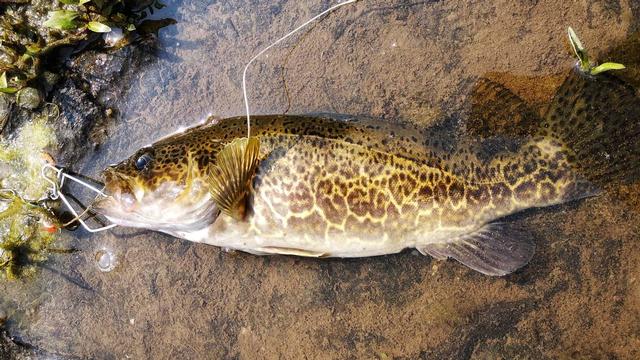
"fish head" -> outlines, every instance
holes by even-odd
[[[216,152],[222,144],[211,140],[193,139],[187,136],[178,136],[140,149],[127,159],[106,168],[102,175],[105,183],[104,196],[99,196],[92,205],[92,209],[105,216],[113,223],[124,226],[143,228],[175,234],[181,231],[191,231],[205,227],[214,222],[219,212],[209,193],[208,178],[210,162],[214,161]]]

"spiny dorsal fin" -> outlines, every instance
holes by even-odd
[[[254,174],[258,164],[259,148],[260,144],[257,137],[235,139],[224,147],[217,155],[217,159],[216,164],[210,169],[209,178],[210,192],[213,199],[222,212],[238,220],[244,219],[246,208],[245,203],[250,181]]]
[[[523,230],[506,223],[490,223],[471,233],[463,235],[446,243],[430,244],[417,248],[420,252],[428,254],[439,260],[443,260],[450,257],[475,270],[487,275],[496,276],[502,276],[510,273],[524,266],[529,262],[535,251],[535,245]]]

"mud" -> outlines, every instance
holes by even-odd
[[[318,260],[289,257],[258,257],[185,242],[161,234],[127,229],[92,235],[80,232],[62,234],[60,246],[80,249],[72,255],[55,255],[32,281],[0,283],[0,307],[7,315],[5,327],[14,340],[39,351],[34,356],[68,358],[408,358],[609,358],[632,359],[640,357],[640,183],[616,185],[596,198],[521,214],[510,219],[528,227],[537,244],[537,252],[529,266],[504,278],[488,278],[451,261],[439,262],[412,251],[377,258]],[[474,128],[479,131],[499,132],[509,127],[524,131],[542,113],[575,61],[566,42],[566,26],[575,28],[594,59],[625,62],[631,70],[620,75],[632,84],[638,71],[632,34],[640,29],[640,9],[634,1],[393,1],[364,1],[334,13],[300,38],[272,52],[249,72],[250,96],[254,113],[303,113],[324,112],[371,115],[393,122],[408,121],[426,125],[448,120],[494,119]],[[240,82],[243,65],[255,52],[330,4],[325,1],[217,2],[165,1],[179,23],[160,32],[160,49],[152,60],[113,90],[118,114],[99,149],[88,151],[74,168],[90,175],[161,136],[204,119],[209,113],[221,117],[243,114]],[[512,123],[506,118],[487,115],[502,112],[473,95],[480,78],[491,79],[525,101],[528,109]],[[96,256],[101,250],[111,252],[116,258],[113,271],[101,272]],[[639,114],[628,114],[634,122]]]

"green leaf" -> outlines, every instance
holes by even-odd
[[[572,28],[573,27],[568,27],[568,33],[570,41],[571,44],[577,56],[579,56],[579,52],[585,51],[584,50],[584,48],[580,40],[575,32]]]
[[[8,84],[7,81],[6,72],[3,72],[0,76],[0,88],[7,88]]]
[[[110,27],[106,25],[96,21],[92,21],[88,23],[87,28],[92,31],[98,33],[107,33],[111,31]]]
[[[0,92],[12,94],[18,91],[18,89],[13,87],[8,87],[8,84],[6,72],[3,72],[0,76]]]
[[[5,88],[0,88],[0,92],[11,94],[15,93],[19,90],[17,88],[9,87],[3,87]]]
[[[75,20],[78,16],[78,14],[76,11],[64,10],[57,10],[55,11],[50,11],[48,15],[48,19],[43,23],[44,26],[58,29],[67,30],[76,29],[78,26]]]
[[[618,63],[608,62],[600,65],[592,69],[591,68],[590,74],[592,75],[596,75],[601,73],[604,72],[612,70],[618,70],[625,69],[625,65]]]
[[[571,46],[577,58],[579,59],[582,70],[585,71],[589,70],[590,66],[588,55],[585,49],[577,35],[573,29],[570,26],[568,29],[568,34]]]
[[[92,0],[60,0],[63,4],[70,5],[83,5],[91,1]]]
[[[135,31],[136,29],[135,25],[134,24],[130,24],[127,26],[127,30],[130,31]]]

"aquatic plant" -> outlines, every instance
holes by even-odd
[[[569,26],[568,31],[569,40],[575,54],[579,61],[578,63],[581,70],[583,72],[594,76],[607,71],[626,69],[623,64],[612,62],[608,62],[598,65],[592,63],[582,43],[573,29]]]
[[[34,273],[35,269],[34,265],[47,259],[50,244],[54,242],[54,234],[58,227],[52,214],[40,204],[28,202],[11,192],[6,191],[0,194],[0,218],[0,270],[4,270],[4,275],[11,280]]]
[[[33,0],[26,4],[20,2],[0,5],[0,73],[0,92],[13,93],[26,86],[42,73],[42,64],[50,53],[64,46],[75,46],[87,41],[101,39],[95,34],[116,32],[126,39],[128,34],[135,31],[148,12],[165,7],[157,0],[135,0],[131,1],[115,0],[60,0],[56,1],[40,0]]]
[[[42,106],[48,90],[60,79],[51,72],[52,64],[59,63],[71,49],[81,49],[93,44],[119,48],[139,39],[144,35],[157,32],[159,28],[175,23],[174,19],[145,20],[146,15],[165,6],[158,0],[33,0],[0,2],[0,100],[7,106],[1,107],[7,113],[17,109],[11,105],[16,104],[21,108],[20,119],[31,118],[11,140],[2,131],[9,116],[0,116],[0,268],[9,279],[33,272],[34,264],[47,258],[56,231],[62,226],[52,212],[47,193],[50,184],[40,176],[44,164],[54,162],[45,150],[56,146],[56,140],[53,131],[47,123],[56,119],[59,112],[57,105]],[[53,108],[56,115],[49,119],[45,113]]]
[[[48,207],[47,193],[49,185],[40,175],[43,165],[52,161],[44,150],[56,144],[52,128],[46,124],[46,118],[40,117],[22,127],[15,138],[9,140],[4,138],[0,139],[0,268],[8,279],[12,279],[33,273],[35,263],[46,260],[49,247],[54,240],[54,234],[61,225]]]

